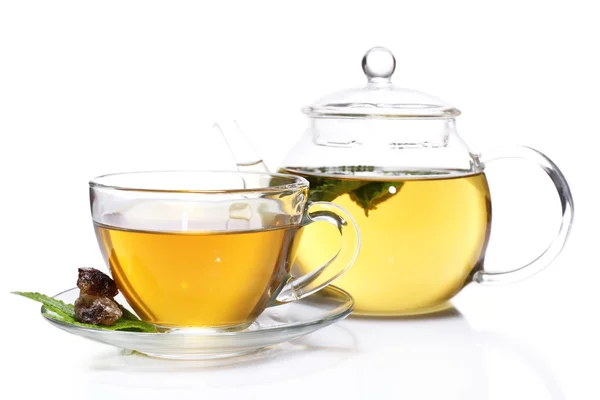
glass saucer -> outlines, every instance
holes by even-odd
[[[53,325],[72,334],[117,347],[145,354],[154,357],[176,359],[207,359],[229,357],[249,353],[270,346],[285,342],[310,333],[341,320],[350,314],[354,306],[354,301],[350,295],[337,287],[330,286],[304,299],[282,305],[267,308],[247,330],[232,332],[211,332],[193,331],[187,332],[177,331],[165,333],[149,333],[103,330],[72,325],[48,317],[46,308],[42,307],[42,315]],[[60,293],[54,297],[72,305],[79,295],[79,289],[73,288]],[[120,294],[115,299],[123,305],[127,304]]]

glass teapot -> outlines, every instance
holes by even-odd
[[[330,201],[346,209],[358,223],[362,239],[361,250],[356,262],[335,284],[350,293],[355,298],[355,314],[378,316],[409,315],[436,311],[446,307],[449,300],[470,282],[493,284],[522,280],[535,274],[548,265],[561,251],[567,239],[573,217],[573,201],[569,187],[563,175],[553,162],[538,151],[525,147],[500,148],[481,154],[473,153],[457,133],[455,120],[460,114],[459,110],[437,98],[421,92],[398,87],[391,82],[396,63],[392,52],[380,46],[368,50],[361,62],[368,82],[366,86],[328,95],[302,110],[308,118],[308,128],[299,143],[289,152],[278,172],[304,176],[310,183],[309,196],[311,201]],[[562,222],[555,238],[542,254],[526,265],[517,265],[505,272],[487,272],[484,267],[485,253],[490,234],[492,206],[485,170],[487,164],[505,158],[525,159],[539,165],[548,175],[556,187],[562,207]],[[313,224],[305,229],[294,267],[303,274],[306,265],[319,265],[319,261],[327,260],[339,246],[339,235],[326,224]],[[265,166],[235,123],[217,125],[224,135],[241,170],[266,170]]]

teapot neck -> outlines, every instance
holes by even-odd
[[[455,119],[399,119],[383,118],[379,119],[373,118],[366,119],[344,118],[309,118],[309,130],[312,131],[315,144],[323,146],[344,147],[357,147],[384,146],[394,148],[430,148],[445,147],[452,136],[457,135]]]

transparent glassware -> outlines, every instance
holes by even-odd
[[[399,87],[391,82],[397,62],[390,51],[379,46],[368,50],[361,61],[367,85],[325,96],[302,110],[308,119],[308,127],[297,145],[289,151],[278,171],[304,176],[311,183],[309,198],[327,200],[346,208],[358,222],[363,241],[360,254],[351,271],[335,283],[356,298],[355,314],[387,316],[432,312],[446,306],[448,300],[470,282],[493,284],[512,282],[530,277],[549,265],[561,251],[568,237],[573,218],[573,199],[565,177],[550,159],[536,150],[525,147],[506,147],[479,153],[472,151],[459,135],[456,125],[459,110],[436,97],[415,90]],[[491,227],[492,207],[485,171],[487,164],[505,159],[524,159],[543,169],[555,185],[561,204],[561,224],[555,238],[541,254],[525,265],[513,265],[503,272],[490,272],[485,269],[485,255]],[[324,229],[310,227],[305,230],[298,256],[297,271],[305,271],[307,262],[319,258],[313,254],[328,253],[335,240]],[[241,171],[248,165],[265,166],[238,129],[221,130],[231,147]]]
[[[303,336],[342,320],[350,314],[353,308],[353,301],[350,295],[337,287],[329,286],[316,293],[300,300],[273,307],[268,307],[245,331],[215,332],[197,330],[189,331],[175,331],[167,333],[153,333],[105,330],[78,326],[55,319],[45,307],[41,308],[42,315],[50,324],[71,334],[109,345],[159,358],[189,360],[217,359],[237,356],[253,352]],[[79,289],[73,288],[57,294],[55,298],[72,305],[79,295]],[[116,299],[121,304],[126,304],[121,294]]]
[[[340,207],[328,202],[309,202],[307,198],[308,181],[293,175],[245,172],[158,171],[105,175],[90,181],[90,200],[92,216],[99,245],[111,273],[127,302],[144,321],[155,324],[163,331],[210,330],[215,332],[238,331],[247,328],[270,305],[282,304],[302,299],[322,289],[346,271],[356,259],[360,245],[360,235],[352,217]],[[333,226],[341,237],[341,245],[333,257],[306,274],[291,274],[291,267],[300,237],[300,229],[316,221],[325,222]]]

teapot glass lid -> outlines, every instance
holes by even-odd
[[[460,111],[451,105],[435,97],[419,91],[399,87],[392,83],[392,76],[396,67],[396,59],[388,49],[381,47],[374,47],[367,51],[362,60],[362,67],[367,79],[367,86],[338,92],[325,96],[302,110],[307,115],[311,117],[360,118],[453,118],[460,115]]]

